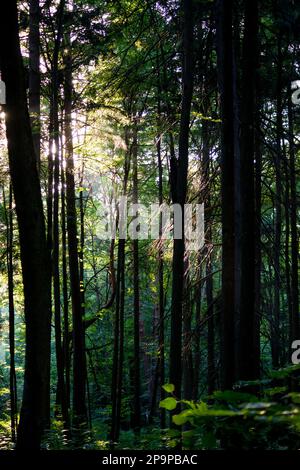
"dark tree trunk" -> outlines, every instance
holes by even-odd
[[[29,108],[33,138],[34,147],[36,156],[38,170],[40,167],[40,29],[40,9],[39,0],[30,0],[29,41]]]
[[[237,378],[241,380],[253,380],[259,377],[259,363],[257,363],[256,346],[255,342],[256,338],[255,304],[255,199],[254,159],[255,149],[255,123],[256,109],[255,102],[256,98],[257,68],[258,4],[257,0],[246,0],[245,7],[245,28],[243,42],[242,75],[241,116],[240,176],[240,185],[241,193],[240,197],[241,205],[240,262],[241,270],[240,293],[240,316],[238,342],[238,374]]]
[[[160,396],[162,401],[165,397],[165,393],[162,387],[165,382],[165,333],[164,310],[164,269],[162,231],[162,216],[160,213],[159,228],[159,235],[158,266],[159,301],[159,368],[158,375],[159,373]],[[159,204],[163,205],[163,171],[161,153],[161,140],[162,136],[160,133],[160,122],[158,122],[158,131],[156,149],[157,147],[158,169],[158,186]],[[166,424],[166,416],[165,409],[162,408],[160,414],[160,424],[162,429],[164,429]],[[160,121],[160,113],[161,109],[160,98],[160,88],[157,94],[159,94],[158,101],[158,118]]]
[[[69,339],[69,309],[68,286],[67,254],[67,237],[66,214],[66,206],[65,183],[65,173],[63,165],[63,161],[61,158],[61,220],[62,242],[62,272],[63,306],[63,322],[64,326],[63,331],[63,351],[64,359],[65,381],[65,396],[67,409],[69,412],[70,406],[70,362]]]
[[[194,372],[193,367],[192,342],[192,308],[190,292],[189,262],[188,258],[186,255],[184,266],[184,297],[183,310],[184,308],[183,317],[183,393],[184,399],[188,400],[192,399],[193,389],[193,382],[194,378],[193,373]]]
[[[291,229],[291,297],[292,309],[291,316],[290,341],[291,345],[294,340],[299,338],[299,298],[298,275],[298,241],[297,218],[297,199],[296,182],[295,159],[294,130],[294,120],[291,99],[289,99],[288,106],[289,137],[289,158],[290,180],[290,207]]]
[[[66,151],[66,189],[67,223],[70,282],[72,305],[73,335],[73,406],[74,422],[78,423],[85,422],[87,417],[86,402],[86,367],[85,344],[85,331],[83,321],[80,286],[79,262],[78,257],[77,216],[75,198],[75,186],[74,167],[73,150],[72,127],[71,117],[72,111],[72,60],[69,52],[65,57],[65,79],[64,84],[65,104],[65,129]],[[71,46],[67,40],[67,47]]]
[[[35,449],[39,448],[43,430],[48,420],[49,410],[50,348],[50,263],[46,240],[43,210],[40,186],[32,137],[24,81],[24,74],[18,34],[18,27],[17,4],[15,0],[3,4],[0,22],[0,62],[2,78],[6,84],[7,97],[6,112],[6,131],[8,144],[9,162],[15,201],[19,231],[24,294],[24,301],[26,328],[26,349],[23,399],[18,430],[17,448]]]
[[[123,379],[122,374],[123,370],[124,348],[124,312],[125,290],[125,239],[120,237],[118,241],[118,260],[117,269],[116,292],[116,302],[114,324],[114,340],[113,357],[112,380],[112,387],[111,391],[112,403],[112,415],[111,422],[110,439],[113,444],[118,441],[120,430],[121,407],[122,399],[122,383]],[[128,134],[128,130],[126,127],[125,134],[126,150],[124,164],[123,189],[123,196],[126,196],[127,190],[128,176],[130,164],[130,154]],[[119,225],[123,223],[122,216],[119,211],[118,220]]]
[[[274,312],[272,318],[271,338],[272,352],[272,363],[274,368],[279,367],[280,363],[280,303],[281,281],[280,255],[281,245],[282,223],[282,184],[281,180],[282,166],[282,150],[281,146],[282,124],[282,62],[281,39],[279,36],[277,47],[277,73],[276,96],[276,148],[274,165],[275,163],[275,183],[276,187],[275,202],[275,212],[274,257]]]
[[[262,159],[260,135],[259,131],[260,123],[260,107],[261,101],[259,98],[257,92],[256,105],[256,118],[255,141],[255,225],[256,229],[255,230],[255,322],[254,333],[256,337],[254,341],[256,353],[255,363],[259,366],[260,364],[260,332],[262,304],[261,291],[262,254],[261,243],[261,217],[262,191],[261,187],[262,169]]]
[[[10,184],[9,191],[9,203],[7,209],[4,188],[3,191],[3,200],[5,219],[7,229],[6,233],[7,237],[7,255],[6,260],[7,264],[8,284],[9,315],[9,341],[10,363],[10,409],[11,427],[12,441],[16,442],[17,418],[17,386],[16,381],[15,358],[15,310],[14,303],[13,256],[13,210],[12,206],[13,200],[12,188]]]
[[[189,135],[190,115],[193,91],[193,0],[182,0],[183,18],[183,50],[182,83],[183,83],[179,141],[179,156],[178,161],[174,162],[171,171],[171,175],[173,203],[178,203],[181,207],[183,220],[184,209],[184,205],[186,201],[188,165],[189,145]],[[174,239],[173,251],[172,282],[171,323],[170,354],[170,381],[175,387],[175,395],[179,400],[181,396],[182,368],[182,312],[184,269],[184,253],[185,249],[184,236],[184,222],[182,225],[182,235],[181,239]]]
[[[139,275],[139,246],[138,239],[133,239],[133,283],[134,297],[133,301],[134,313],[134,357],[133,361],[134,371],[134,398],[132,422],[133,428],[136,433],[140,433],[141,421],[140,388],[140,298]],[[133,178],[133,204],[138,204],[138,175],[137,170],[138,166],[137,159],[138,154],[137,127],[136,117],[134,118],[133,129],[132,156]]]
[[[57,416],[61,414],[64,422],[68,423],[68,413],[66,401],[64,374],[64,358],[62,345],[61,322],[61,299],[60,276],[60,247],[59,224],[59,206],[60,192],[59,188],[60,180],[60,166],[59,117],[59,87],[58,70],[59,52],[61,44],[63,23],[64,6],[65,2],[61,0],[57,13],[57,24],[58,30],[54,45],[53,59],[51,73],[51,109],[52,113],[51,122],[52,126],[50,138],[51,139],[52,165],[54,162],[53,181],[53,248],[52,260],[53,266],[53,283],[54,305],[55,340],[57,375],[57,389],[56,394]]]
[[[52,145],[54,144],[55,148],[54,157],[54,183],[53,206],[53,264],[54,308],[55,338],[57,377],[57,383],[56,400],[57,410],[56,410],[58,417],[61,412],[64,422],[68,422],[67,413],[67,409],[65,392],[64,373],[64,358],[62,344],[61,319],[61,299],[60,276],[60,247],[59,224],[59,206],[60,192],[59,188],[60,180],[60,166],[59,143],[59,127],[58,112],[57,79],[53,77],[53,81],[52,84],[54,88],[53,97],[53,136]]]
[[[202,283],[201,279],[202,275],[202,250],[200,250],[197,257],[198,263],[197,269],[197,273],[195,293],[195,322],[194,345],[194,380],[193,399],[196,400],[199,398],[200,373],[201,355],[200,349],[201,341],[201,329],[200,325],[201,321],[201,312],[202,290]],[[200,203],[203,202],[201,198]]]
[[[202,179],[201,183],[203,195],[203,200],[205,205],[204,212],[205,236],[206,278],[205,285],[206,289],[207,317],[207,375],[208,393],[212,393],[215,388],[215,338],[214,315],[213,288],[212,265],[212,241],[211,216],[211,200],[210,193],[209,170],[209,143],[210,127],[208,122],[204,121],[202,126],[203,142],[203,164]],[[209,109],[205,109],[206,116]]]
[[[233,68],[232,12],[233,6],[232,0],[218,0],[217,5],[217,53],[218,57],[219,89],[221,97],[222,134],[221,153],[221,194],[222,216],[222,295],[221,318],[221,358],[222,376],[221,381],[223,389],[231,388],[235,379],[235,337],[234,333],[235,325],[234,317],[235,305],[235,180],[234,121],[234,92],[233,87],[235,82]]]

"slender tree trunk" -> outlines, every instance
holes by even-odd
[[[285,262],[286,292],[286,296],[288,316],[288,321],[290,325],[292,323],[293,313],[292,301],[291,286],[291,271],[290,248],[290,240],[291,236],[290,223],[290,172],[288,164],[286,149],[285,144],[283,147],[284,171],[285,178],[284,199],[285,229]],[[283,330],[281,340],[281,351],[280,349],[281,356],[280,363],[284,364],[289,360],[288,355],[290,351],[290,347],[287,347],[289,340],[289,331],[286,335]]]
[[[59,127],[59,89],[58,68],[59,52],[61,44],[63,22],[64,6],[65,2],[61,0],[57,13],[57,17],[58,31],[55,39],[51,78],[52,123],[51,148],[54,157],[53,188],[53,256],[52,260],[53,264],[53,282],[54,304],[55,340],[57,375],[57,388],[56,395],[57,415],[61,412],[64,423],[68,422],[68,413],[66,401],[64,375],[64,358],[62,345],[61,322],[61,299],[60,276],[60,243],[59,226],[60,172],[60,156]]]
[[[181,206],[182,212],[182,220],[184,217],[184,205],[186,201],[188,165],[189,143],[189,135],[190,115],[193,91],[193,0],[182,0],[183,18],[183,57],[182,80],[183,85],[179,140],[179,157],[171,172],[173,203],[177,203]],[[182,226],[182,237],[179,239],[174,239],[173,252],[173,264],[172,271],[173,275],[172,284],[171,321],[170,356],[170,381],[175,387],[175,394],[180,400],[181,396],[182,368],[182,311],[183,291],[184,269],[184,253],[185,249],[184,236],[184,220]]]
[[[62,248],[62,267],[63,311],[63,322],[64,326],[63,333],[63,352],[64,358],[65,380],[65,396],[67,409],[69,412],[70,406],[70,362],[69,339],[69,307],[68,288],[67,249],[67,238],[66,215],[66,206],[65,183],[65,173],[63,165],[63,157],[61,160],[61,214]]]
[[[85,344],[85,331],[83,321],[80,286],[80,279],[78,255],[77,218],[75,199],[75,188],[74,167],[73,150],[72,127],[71,117],[72,111],[72,63],[69,39],[67,39],[66,46],[69,50],[65,57],[65,79],[64,84],[65,104],[65,129],[66,151],[66,192],[67,214],[67,225],[68,241],[70,282],[72,305],[73,335],[73,412],[76,423],[85,422],[87,416],[86,403],[86,367]]]
[[[56,400],[57,410],[58,417],[61,411],[64,422],[68,422],[67,413],[67,409],[65,393],[64,370],[64,358],[62,344],[61,319],[61,299],[60,276],[60,250],[59,221],[59,205],[60,191],[59,187],[60,181],[60,166],[59,143],[59,129],[58,112],[57,79],[53,79],[53,85],[55,88],[53,101],[54,105],[53,114],[54,121],[53,130],[53,143],[55,146],[54,157],[54,187],[53,210],[53,263],[54,307],[55,337],[56,356],[57,376],[57,383]]]
[[[275,229],[274,252],[274,312],[272,320],[272,336],[271,340],[272,344],[272,357],[273,367],[276,368],[280,366],[280,303],[281,281],[280,256],[281,244],[282,222],[282,184],[281,179],[282,173],[281,169],[282,165],[282,151],[281,146],[282,124],[282,62],[281,39],[278,38],[277,50],[278,54],[277,58],[278,62],[277,69],[276,102],[276,141],[275,166],[275,183],[276,187],[275,202]]]
[[[188,400],[192,399],[193,387],[193,382],[194,378],[193,373],[192,337],[192,309],[190,293],[189,261],[187,255],[185,261],[184,284],[184,298],[183,329],[183,391],[184,399]]]
[[[238,343],[238,380],[253,380],[259,377],[259,363],[257,363],[256,347],[255,318],[255,200],[255,182],[254,165],[255,143],[256,89],[257,75],[256,71],[258,55],[257,49],[258,25],[258,1],[245,0],[245,28],[243,42],[242,77],[241,116],[241,145],[240,158],[241,204],[241,236],[240,241],[241,259],[240,310],[240,317]]]
[[[196,300],[195,305],[195,322],[194,345],[194,382],[193,399],[196,400],[199,398],[200,370],[201,358],[200,348],[201,340],[200,328],[201,316],[202,284],[201,280],[202,274],[202,265],[201,267],[202,259],[202,250],[200,250],[197,257],[198,261],[195,295]]]
[[[85,217],[84,198],[83,192],[81,189],[79,199],[80,225],[80,245],[79,256],[80,286],[81,298],[82,314],[84,318],[85,312],[85,297],[84,274],[84,254],[85,236],[84,215]],[[80,187],[83,188],[84,170],[84,163],[82,162],[80,173]]]
[[[164,303],[164,268],[162,232],[162,214],[160,214],[159,227],[159,235],[158,266],[159,301],[159,372],[158,370],[159,375],[160,395],[162,401],[165,397],[165,393],[162,387],[165,382],[165,346]],[[158,124],[158,132],[156,148],[157,148],[158,168],[158,184],[159,204],[163,205],[163,171],[161,153],[161,140],[162,136],[160,133],[160,121]],[[166,416],[165,409],[162,408],[160,414],[160,424],[162,429],[164,429],[166,425]],[[160,102],[160,88],[157,94],[159,94],[158,101],[158,119],[160,120],[161,105]]]
[[[34,147],[35,151],[38,169],[40,169],[40,33],[39,29],[40,25],[40,9],[39,0],[30,0],[29,31],[29,109],[31,120],[31,126],[32,130]]]
[[[294,340],[299,338],[299,298],[298,275],[298,243],[297,216],[297,198],[296,183],[295,160],[294,129],[294,120],[291,99],[289,99],[288,106],[289,137],[289,158],[290,180],[290,188],[291,194],[290,194],[291,240],[291,295],[292,311],[290,339],[290,344]]]
[[[221,319],[221,360],[222,376],[221,380],[223,389],[231,388],[235,379],[235,337],[234,333],[235,327],[234,315],[235,307],[235,186],[234,131],[234,92],[233,87],[235,82],[233,71],[232,15],[233,1],[217,0],[217,44],[219,83],[219,89],[221,97],[222,134],[221,153],[221,193],[222,215],[222,296]]]
[[[261,313],[262,309],[261,288],[262,257],[261,240],[261,209],[262,199],[261,194],[262,160],[260,136],[259,130],[260,120],[260,107],[261,101],[257,95],[256,104],[256,118],[255,141],[255,320],[254,333],[256,337],[254,341],[256,353],[256,357],[255,362],[259,368],[260,362],[260,335]],[[260,372],[258,368],[258,374]]]
[[[209,131],[210,129],[208,121],[204,121],[202,129],[203,135],[203,176],[202,183],[204,196],[203,200],[205,205],[204,213],[205,225],[205,239],[206,245],[205,249],[206,261],[206,279],[205,283],[206,291],[207,313],[207,373],[208,393],[212,393],[215,388],[215,339],[214,316],[213,291],[212,262],[212,249],[211,245],[212,241],[211,216],[211,201],[210,194],[209,171]]]
[[[112,420],[110,434],[110,439],[113,444],[118,441],[120,430],[121,409],[122,399],[123,364],[124,354],[124,312],[125,290],[125,240],[121,235],[120,230],[119,229],[118,252],[117,279],[116,286],[116,303],[114,325],[114,342],[113,357],[112,380],[112,388],[111,392],[112,400]],[[124,166],[123,189],[123,196],[126,196],[129,169],[130,165],[130,155],[128,133],[127,127],[125,130],[125,140],[127,148],[125,155]],[[120,212],[118,218],[119,228],[123,222],[121,213]]]
[[[117,376],[118,380],[117,387],[118,385],[117,408],[116,420],[117,422],[117,438],[119,438],[121,419],[121,408],[122,392],[123,374],[124,352],[124,331],[125,297],[125,240],[120,240],[121,244],[120,249],[120,256],[121,260],[120,269],[120,332],[119,355],[119,359]]]
[[[139,246],[138,239],[133,239],[133,272],[134,306],[134,358],[133,362],[134,370],[134,393],[133,416],[132,422],[134,431],[138,434],[140,432],[141,422],[140,388],[140,298],[139,275]],[[132,156],[133,178],[133,204],[138,204],[138,187],[137,158],[138,154],[137,127],[136,117],[134,118],[133,131]]]
[[[5,218],[7,229],[7,260],[8,286],[9,312],[9,340],[10,362],[10,409],[11,425],[12,441],[16,442],[17,418],[17,386],[16,381],[15,358],[15,311],[14,302],[13,257],[13,210],[12,205],[13,199],[12,188],[10,184],[9,191],[9,204],[7,209],[6,204],[6,199],[4,189],[3,190],[3,203],[5,214]]]

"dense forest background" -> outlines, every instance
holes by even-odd
[[[299,337],[299,229],[300,81],[300,5],[295,0],[113,0],[11,0],[0,7],[0,76],[6,87],[6,104],[2,105],[0,124],[0,280],[0,449],[54,449],[164,449],[168,448],[201,449],[298,449],[300,445],[300,369],[291,358]],[[160,204],[204,203],[204,245],[198,250],[189,250],[184,237],[171,240],[160,217],[158,239],[123,239],[119,232],[119,214],[115,240],[100,237],[104,202],[115,204],[119,196],[127,196],[129,203]]]

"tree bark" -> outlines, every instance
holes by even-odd
[[[6,256],[8,279],[8,289],[9,311],[9,341],[10,363],[10,409],[11,427],[12,441],[16,442],[17,418],[17,389],[15,363],[15,310],[14,303],[13,256],[13,210],[12,206],[13,200],[12,188],[10,183],[9,190],[9,194],[8,209],[6,206],[6,200],[4,188],[3,189],[3,199],[4,213],[7,230],[6,229],[7,243],[7,258]]]
[[[222,282],[221,331],[221,356],[222,376],[221,380],[223,389],[231,388],[235,379],[235,320],[234,316],[235,308],[235,175],[234,116],[234,95],[233,50],[232,27],[233,1],[217,0],[217,45],[219,90],[221,99],[221,114],[222,120],[221,129],[222,133],[221,152],[221,194],[222,216]]]
[[[72,112],[72,62],[69,39],[67,39],[66,44],[68,51],[65,57],[65,79],[64,83],[65,111],[65,129],[66,151],[66,194],[67,216],[68,249],[69,255],[69,265],[72,306],[73,334],[73,406],[74,422],[78,423],[85,422],[87,417],[86,402],[86,367],[85,344],[85,330],[83,320],[81,300],[78,252],[78,245],[77,216],[75,200],[75,185],[72,130],[72,124],[71,120]]]
[[[40,85],[41,83],[40,76],[40,9],[39,0],[30,0],[29,33],[29,108],[33,138],[34,147],[35,151],[38,169],[40,169]]]
[[[255,329],[256,325],[255,318],[255,199],[255,182],[254,165],[255,143],[255,130],[257,67],[258,54],[257,50],[258,22],[258,1],[245,0],[245,28],[243,42],[242,75],[241,116],[240,172],[241,206],[240,262],[241,269],[240,292],[240,317],[238,343],[238,371],[237,380],[253,380],[259,377],[259,364],[257,363],[256,346],[255,342],[256,338]]]
[[[133,304],[134,310],[134,358],[133,362],[134,370],[134,398],[132,422],[133,428],[136,433],[140,433],[141,421],[140,388],[140,298],[139,275],[139,244],[137,239],[133,239],[133,285],[134,295]],[[138,204],[138,180],[137,165],[138,147],[137,124],[136,117],[134,117],[133,130],[132,155],[133,179],[133,204]]]
[[[8,144],[9,162],[19,230],[22,271],[24,290],[24,303],[26,327],[26,342],[24,388],[17,442],[17,448],[35,449],[39,448],[43,430],[48,420],[49,411],[50,349],[50,262],[47,248],[41,192],[32,137],[24,80],[24,73],[18,33],[17,1],[10,1],[3,5],[0,21],[0,62],[2,78],[6,84],[6,132]]]
[[[193,0],[182,0],[183,20],[183,53],[182,76],[182,99],[179,140],[179,156],[178,161],[174,162],[171,172],[173,203],[177,203],[181,206],[182,212],[182,220],[184,217],[184,205],[186,201],[189,146],[189,133],[190,117],[193,89]],[[171,316],[170,359],[170,381],[175,387],[175,394],[178,399],[181,399],[182,370],[182,309],[183,293],[184,271],[184,253],[185,249],[184,236],[184,220],[182,226],[182,237],[174,240],[173,248],[172,285]]]

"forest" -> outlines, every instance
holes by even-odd
[[[1,3],[0,34],[0,450],[202,450],[296,450],[300,448],[300,320],[299,316],[300,154],[300,3],[293,0],[11,0]]]

